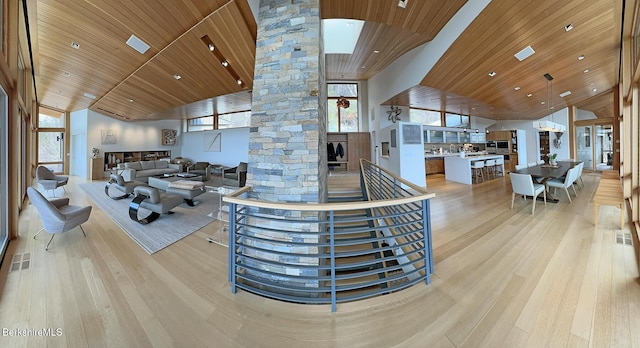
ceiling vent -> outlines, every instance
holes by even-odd
[[[128,45],[140,53],[143,54],[150,48],[150,46],[140,39],[134,35],[131,35],[129,39],[126,42],[127,46]]]
[[[534,54],[535,52],[532,48],[531,46],[528,46],[526,47],[514,55],[519,61],[522,61],[527,58]]]
[[[571,91],[568,91],[561,93],[560,96],[561,97],[563,98],[569,95],[571,95]]]

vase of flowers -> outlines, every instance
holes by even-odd
[[[557,162],[556,157],[557,159],[557,154],[549,154],[549,164],[552,166],[557,166]]]
[[[91,158],[98,158],[100,151],[99,149],[94,147],[91,152],[92,153]]]

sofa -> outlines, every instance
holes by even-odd
[[[118,164],[118,174],[122,175],[123,179],[126,181],[137,181],[146,183],[149,177],[156,175],[177,173],[181,171],[182,166],[178,164],[172,164],[165,160],[157,160],[153,161],[145,161],[127,162]]]
[[[240,162],[238,166],[224,170],[223,177],[223,186],[243,187],[245,186],[247,173],[247,162]]]

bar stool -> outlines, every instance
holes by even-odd
[[[501,175],[499,176],[504,176],[503,168],[504,162],[504,158],[498,158],[495,160],[494,173],[497,177],[498,172]]]
[[[495,174],[494,170],[495,164],[495,160],[491,159],[492,160],[486,160],[484,163],[485,168],[484,168],[486,175],[487,179],[491,177],[494,178],[495,178]]]
[[[477,184],[481,178],[483,182],[484,180],[484,170],[485,162],[483,161],[476,161],[471,163],[472,173],[472,183],[474,178],[475,178]]]

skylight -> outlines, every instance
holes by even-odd
[[[325,54],[353,54],[357,42],[364,24],[364,21],[349,19],[323,19],[324,48]]]

